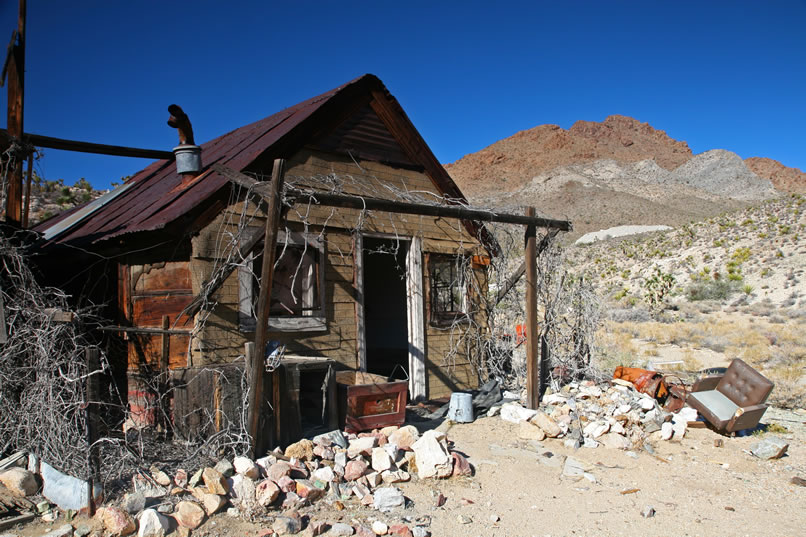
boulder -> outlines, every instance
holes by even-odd
[[[249,478],[254,480],[259,478],[260,474],[259,468],[254,461],[247,457],[241,456],[236,456],[233,461],[233,465],[235,472]]]
[[[340,430],[337,429],[326,433],[318,435],[313,438],[313,442],[321,445],[325,447],[329,447],[335,445],[341,448],[347,448],[348,444],[346,439]]]
[[[276,517],[274,522],[272,525],[272,530],[279,535],[290,535],[299,533],[302,529],[302,520],[299,514],[295,511],[290,511],[284,516],[280,516]]]
[[[432,477],[445,477],[450,476],[453,470],[453,461],[445,445],[445,435],[434,430],[429,430],[424,433],[417,442],[414,443],[412,447],[414,452],[418,475],[420,479]]]
[[[503,405],[502,405],[500,414],[502,419],[509,422],[517,424],[523,421],[527,421],[533,417],[538,412],[535,410],[527,409],[516,403],[508,403]]]
[[[115,507],[101,507],[96,512],[95,518],[101,521],[108,537],[123,537],[135,533],[136,529],[136,524],[133,518],[127,512]]]
[[[278,482],[282,477],[291,475],[292,468],[290,464],[284,461],[279,461],[268,467],[267,473],[267,477],[273,481]]]
[[[276,501],[280,493],[280,487],[268,478],[256,484],[256,500],[258,504],[265,507],[270,505]],[[296,490],[296,484],[294,483],[294,490]]]
[[[518,429],[518,437],[525,440],[532,440],[541,441],[545,439],[546,435],[543,429],[532,423],[527,421],[520,421]]]
[[[182,501],[176,504],[173,516],[176,520],[178,525],[192,530],[200,526],[205,521],[205,511],[199,504],[189,501]]]
[[[365,455],[370,456],[372,449],[378,445],[378,439],[372,435],[351,440],[347,449],[347,454],[348,458],[352,459],[361,455]]]
[[[358,479],[366,473],[368,469],[367,463],[362,460],[358,459],[359,460],[352,460],[348,462],[345,468],[344,477],[345,481],[354,481]]]
[[[354,528],[348,524],[342,523],[334,523],[331,527],[327,535],[337,537],[347,537],[352,536],[355,532]]]
[[[529,421],[543,430],[548,437],[555,438],[562,434],[562,430],[556,421],[544,412],[538,411]]]
[[[288,446],[285,451],[285,456],[289,458],[294,458],[303,461],[310,461],[314,459],[313,450],[314,445],[312,441],[307,439],[303,439]]]
[[[13,494],[24,497],[34,495],[39,488],[34,474],[31,472],[22,468],[14,467],[0,473],[0,482]]]
[[[239,474],[237,474],[231,478],[231,484],[230,497],[232,497],[232,502],[238,506],[243,511],[250,511],[255,507],[257,502],[256,497],[256,484],[254,480]]]
[[[412,445],[419,439],[419,433],[415,426],[408,425],[399,428],[387,436],[389,443],[394,444],[401,450],[409,451],[412,449]]]
[[[451,456],[453,460],[453,468],[452,475],[453,477],[462,476],[471,476],[473,472],[472,467],[469,462],[465,456],[461,454],[456,452],[452,452]]]
[[[200,499],[202,501],[203,507],[207,515],[211,516],[222,509],[226,505],[227,501],[226,497],[208,493],[203,493]]]
[[[219,472],[225,477],[232,477],[235,473],[233,464],[227,459],[223,459],[218,462],[214,468]]]
[[[322,488],[316,487],[310,480],[304,479],[296,480],[296,494],[301,498],[313,502],[324,496],[325,492]]]
[[[787,442],[779,437],[775,436],[767,436],[762,440],[751,445],[750,450],[753,455],[759,458],[767,460],[781,458],[786,452],[789,446]]]
[[[165,487],[169,487],[174,483],[168,474],[163,471],[155,466],[151,466],[150,470],[152,477],[158,484]]]
[[[387,451],[381,447],[376,447],[372,449],[371,456],[371,467],[377,472],[382,472],[393,468],[394,462]]]
[[[626,437],[616,433],[611,432],[603,435],[597,440],[607,448],[627,450],[631,449],[632,443]]]
[[[210,467],[203,468],[202,478],[208,492],[212,494],[226,495],[229,491],[225,476],[219,471]]]
[[[154,509],[145,509],[139,517],[139,522],[138,537],[163,537],[170,532],[170,524],[169,519],[158,512]]]
[[[382,512],[387,512],[405,506],[405,498],[402,491],[394,487],[382,487],[376,489],[373,493],[373,507]]]

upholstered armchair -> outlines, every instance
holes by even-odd
[[[727,434],[754,427],[758,424],[768,406],[765,403],[774,386],[772,382],[740,359],[734,359],[723,375],[702,378],[694,384],[686,402],[689,406],[694,408],[719,432]]]

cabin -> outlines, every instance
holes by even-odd
[[[262,183],[271,178],[274,159],[285,159],[284,209],[278,230],[268,327],[272,348],[284,349],[284,360],[301,364],[287,384],[268,389],[290,393],[299,414],[313,408],[324,415],[321,376],[331,374],[316,363],[407,380],[409,400],[435,399],[477,386],[482,375],[487,267],[498,246],[481,222],[466,219],[330,206],[318,202],[317,193],[335,193],[396,203],[466,204],[464,196],[425,143],[397,101],[374,75],[365,76],[202,144],[203,169],[197,174],[178,174],[174,160],[158,160],[103,197],[38,225],[50,274],[90,288],[106,302],[112,324],[103,329],[121,340],[109,360],[125,369],[129,407],[136,420],[152,423],[161,419],[149,404],[148,374],[168,372],[173,382],[190,375],[204,379],[193,394],[175,392],[170,413],[175,420],[193,413],[193,398],[216,393],[212,406],[223,405],[229,389],[237,400],[238,381],[221,383],[226,374],[212,366],[243,363],[245,344],[255,339],[257,297],[262,266],[266,203],[252,190],[225,177],[219,165]]]

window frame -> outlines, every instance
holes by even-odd
[[[281,250],[284,244],[296,246],[306,246],[314,249],[318,257],[315,261],[317,283],[318,287],[318,307],[314,309],[307,309],[302,315],[286,316],[269,316],[269,332],[322,332],[327,330],[327,320],[326,315],[327,305],[325,287],[326,260],[325,255],[325,239],[323,234],[314,234],[302,232],[279,230],[277,240],[277,248]],[[253,282],[254,268],[254,262],[257,256],[255,250],[262,247],[262,241],[246,257],[238,272],[239,305],[238,310],[239,327],[242,332],[253,333],[256,329],[257,322],[255,309],[256,297],[256,287]]]
[[[467,256],[463,254],[433,253],[426,253],[427,279],[427,308],[429,325],[435,327],[449,327],[457,323],[466,323],[470,321],[470,294],[468,290],[469,281],[468,274],[462,270],[456,271],[460,281],[450,287],[458,286],[461,294],[462,310],[449,312],[436,310],[437,302],[435,294],[436,279],[435,274],[437,263],[447,261],[459,268],[466,266],[464,261]]]

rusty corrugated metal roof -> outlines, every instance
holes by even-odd
[[[314,135],[319,134],[320,120],[340,113],[338,106],[354,107],[355,99],[362,99],[365,104],[375,94],[381,93],[390,103],[405,125],[404,129],[412,131],[423,147],[414,161],[421,164],[444,193],[456,200],[463,201],[464,197],[417,132],[402,108],[377,77],[367,74],[321,95],[307,100],[253,123],[234,130],[202,145],[202,158],[207,170],[194,177],[185,177],[177,173],[174,161],[161,160],[153,163],[127,181],[122,191],[113,191],[93,202],[91,210],[79,208],[50,219],[34,228],[51,243],[96,243],[126,234],[162,229],[204,202],[228,184],[227,180],[208,167],[217,162],[237,170],[244,170],[266,151],[290,143],[289,149],[297,149]],[[465,222],[469,229],[486,243],[486,230],[480,224]]]

